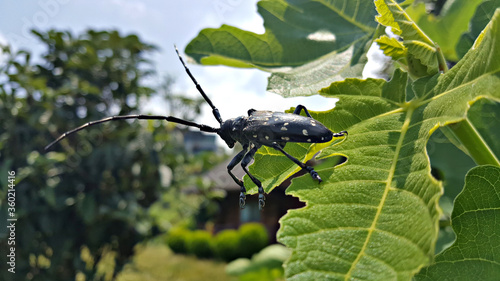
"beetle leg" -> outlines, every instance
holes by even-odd
[[[243,146],[243,150],[238,153],[231,161],[227,166],[227,170],[229,174],[232,178],[240,187],[240,191],[239,202],[240,208],[244,208],[245,204],[246,194],[246,188],[245,188],[242,180],[237,178],[232,172],[233,168],[239,163],[240,163],[247,152],[248,148],[248,145]]]
[[[297,159],[283,150],[283,148],[278,144],[273,142],[272,147],[275,149],[281,152],[300,167],[303,169],[307,170],[311,175],[312,178],[319,181],[320,184],[322,181],[322,180],[318,174],[312,167],[308,166]]]
[[[246,174],[248,175],[253,182],[257,185],[259,194],[259,207],[260,211],[264,206],[265,202],[264,190],[260,181],[256,178],[248,171],[247,167],[251,161],[254,157],[255,154],[260,146],[261,145],[255,145],[254,147],[250,149],[246,155],[244,157],[241,163],[241,165]]]
[[[300,115],[300,114],[303,109],[305,113],[308,117],[312,118],[311,114],[310,114],[305,106],[299,104],[295,109],[293,113],[293,114]]]

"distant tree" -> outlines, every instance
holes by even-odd
[[[87,280],[106,277],[120,269],[133,252],[133,246],[150,234],[152,221],[147,210],[165,190],[180,189],[175,183],[189,181],[176,179],[185,175],[182,167],[192,167],[198,160],[186,154],[178,140],[182,136],[173,124],[152,121],[112,122],[80,132],[64,140],[47,153],[42,148],[64,132],[90,121],[111,115],[139,113],[141,98],[150,96],[155,90],[145,86],[144,79],[154,74],[154,66],[147,58],[157,47],[142,42],[136,35],[123,36],[118,31],[99,31],[89,30],[78,36],[66,31],[51,30],[47,32],[34,31],[35,36],[45,45],[46,51],[41,58],[34,61],[28,51],[13,52],[8,46],[3,48],[9,59],[0,68],[0,173],[5,177],[10,170],[16,171],[16,276],[29,280],[73,280],[77,274],[85,275]],[[5,247],[6,229],[0,231],[0,247]],[[3,179],[0,191],[1,198],[7,198]],[[168,181],[163,171],[167,168],[174,172]],[[6,214],[6,204],[0,203],[2,215]],[[195,102],[191,112],[199,112]]]

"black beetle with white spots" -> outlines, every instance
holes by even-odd
[[[247,167],[250,163],[258,149],[262,146],[272,147],[282,153],[301,168],[309,172],[312,178],[320,182],[322,181],[319,175],[312,167],[308,166],[286,152],[284,148],[287,142],[314,143],[322,143],[331,141],[335,137],[347,136],[347,131],[342,131],[338,133],[334,133],[318,121],[312,118],[307,109],[303,105],[298,105],[292,114],[279,112],[248,110],[248,116],[241,116],[223,121],[218,110],[202,89],[184,62],[176,47],[175,49],[178,56],[187,73],[202,96],[211,107],[214,116],[220,125],[220,129],[171,116],[145,115],[131,115],[113,116],[87,123],[63,134],[54,141],[45,147],[45,151],[69,135],[93,125],[115,120],[136,119],[163,120],[197,128],[201,131],[211,133],[216,133],[225,141],[229,148],[233,148],[236,142],[242,144],[243,150],[237,154],[227,166],[228,173],[240,187],[239,205],[242,209],[245,205],[246,189],[242,180],[237,178],[232,172],[233,168],[240,162],[244,171],[257,186],[259,194],[259,209],[263,208],[265,204],[264,190],[260,181],[248,171]],[[299,115],[303,109],[307,117]]]

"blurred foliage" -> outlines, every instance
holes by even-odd
[[[242,257],[250,258],[254,254],[258,252],[268,245],[269,241],[268,234],[266,228],[262,224],[256,223],[248,223],[243,225],[239,228],[240,238],[240,252]]]
[[[165,241],[168,246],[174,253],[183,254],[187,254],[187,247],[186,243],[188,235],[190,235],[189,231],[183,228],[173,228],[165,237]]]
[[[234,260],[239,257],[239,252],[240,236],[238,231],[233,229],[228,229],[220,231],[214,238],[213,241],[213,250],[216,257],[227,262]]]
[[[233,276],[238,276],[240,281],[261,280],[267,280],[271,281],[278,280],[284,280],[283,264],[290,256],[291,250],[280,244],[273,244],[263,249],[258,253],[254,255],[251,259],[243,258],[238,259],[228,264],[226,268],[226,273]]]
[[[203,225],[211,220],[219,211],[216,201],[225,196],[224,191],[213,191],[211,183],[200,177],[192,176],[198,175],[224,160],[228,156],[220,151],[216,154],[212,152],[203,152],[194,156],[190,155],[182,155],[177,152],[182,151],[183,147],[177,147],[177,151],[175,150],[169,151],[173,157],[178,157],[179,163],[186,163],[181,166],[173,165],[169,165],[169,169],[172,167],[176,168],[167,173],[174,175],[170,184],[171,187],[176,187],[164,191],[159,199],[150,206],[149,211],[149,215],[160,232],[167,232],[173,227],[179,226],[193,228],[199,225]],[[196,187],[196,191],[192,189],[181,191],[181,187]],[[182,140],[178,140],[177,144],[182,144]],[[165,170],[165,165],[159,169]]]
[[[259,223],[247,223],[240,226],[238,230],[229,229],[220,231],[213,237],[210,231],[202,230],[196,230],[192,231],[182,227],[176,227],[171,229],[165,236],[164,241],[174,253],[181,254],[189,253],[199,258],[210,258],[214,257],[226,261],[231,261],[240,258],[249,258],[260,251],[270,243],[266,227]]]
[[[213,253],[211,245],[212,243],[212,237],[211,233],[205,230],[197,230],[190,233],[187,237],[186,244],[188,253],[194,255],[199,258],[213,258]]]
[[[119,273],[116,279],[118,281],[134,281],[138,280],[159,281],[169,280],[170,281],[187,281],[210,280],[224,281],[237,280],[235,277],[228,276],[225,272],[225,263],[217,262],[210,260],[200,260],[192,256],[178,255],[172,253],[166,246],[159,244],[153,244],[141,245],[136,246],[133,263],[127,264],[122,272]]]
[[[67,138],[45,153],[42,148],[64,132],[88,122],[112,115],[135,114],[139,112],[140,104],[154,93],[155,89],[144,86],[147,79],[154,75],[154,65],[147,58],[157,47],[142,42],[136,35],[122,35],[115,31],[99,31],[89,30],[77,36],[65,31],[51,30],[47,32],[33,31],[35,35],[46,49],[41,58],[33,59],[28,51],[14,51],[7,47],[2,47],[7,59],[0,69],[0,171],[5,176],[9,170],[16,171],[16,206],[17,226],[16,254],[18,258],[16,262],[16,276],[29,280],[72,280],[77,274],[91,280],[110,277],[101,274],[101,263],[118,271],[130,256],[135,244],[158,231],[159,218],[151,219],[149,207],[155,202],[160,202],[154,213],[159,214],[163,211],[178,214],[177,221],[190,221],[201,205],[210,205],[210,186],[195,176],[217,163],[223,156],[215,158],[213,153],[190,155],[183,148],[182,131],[173,124],[152,121],[112,122],[84,130]],[[200,112],[200,102],[186,99],[171,93],[170,88],[172,81],[167,78],[157,91],[171,103],[186,105],[175,109],[177,116],[195,118]],[[182,187],[201,187],[201,193],[196,190],[188,197],[196,203],[182,206],[187,199],[178,201]],[[6,230],[0,230],[0,246],[5,246]],[[7,187],[2,184],[0,191],[1,198],[6,198]],[[6,205],[1,203],[1,219],[5,221]]]

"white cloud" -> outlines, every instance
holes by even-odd
[[[126,16],[130,17],[134,19],[145,17],[148,14],[146,3],[135,0],[111,0],[111,3],[119,7],[119,10]]]
[[[212,0],[210,9],[207,13],[207,18],[210,24],[214,26],[218,26],[221,24],[228,24],[239,28],[245,30],[257,33],[259,34],[264,33],[263,20],[257,10],[257,0],[250,1],[236,0]]]

